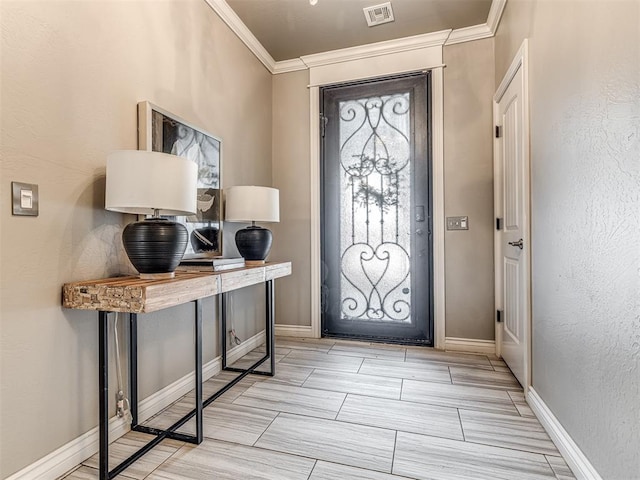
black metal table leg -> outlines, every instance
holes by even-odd
[[[104,311],[99,311],[99,413],[99,476],[100,480],[109,480],[109,470],[108,461],[109,457],[108,448],[109,444],[108,411],[108,312]]]
[[[266,301],[266,325],[265,329],[266,339],[266,351],[269,356],[270,354],[270,376],[275,376],[275,327],[274,323],[275,297],[275,286],[273,280],[268,280],[265,285]]]
[[[203,403],[202,392],[203,388],[202,383],[202,302],[199,298],[195,303],[195,408],[196,412],[195,416],[196,420],[196,436],[195,440],[198,445],[203,442]]]
[[[220,340],[221,344],[221,358],[222,370],[227,370],[227,332],[226,311],[226,307],[227,293],[222,293],[220,296],[220,312],[219,312],[221,327],[221,336]]]
[[[128,351],[129,357],[129,393],[130,403],[129,407],[131,416],[131,427],[134,428],[138,423],[138,379],[137,356],[137,314],[130,313],[129,316],[129,347]]]

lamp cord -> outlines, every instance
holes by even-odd
[[[230,336],[230,344],[241,345],[242,341],[236,334],[234,323],[234,317],[233,310],[234,312],[233,298],[232,294],[229,298],[228,303],[230,312],[231,322],[231,328],[229,332]]]
[[[118,315],[117,311],[115,314],[114,327],[115,357],[117,376],[117,382],[118,390],[116,396],[116,413],[118,417],[124,417],[125,415],[129,416],[129,410],[130,406],[128,398],[124,397],[122,373],[120,358],[120,352],[118,334]]]

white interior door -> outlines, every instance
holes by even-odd
[[[526,84],[526,42],[496,93],[494,114],[497,127],[495,149],[495,171],[497,232],[496,237],[496,304],[499,315],[497,327],[497,339],[499,352],[522,386],[527,389],[530,382],[530,314],[531,310],[530,277],[529,160],[529,141]]]

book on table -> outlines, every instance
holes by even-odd
[[[194,257],[183,258],[176,270],[179,271],[221,271],[239,268],[243,268],[245,265],[245,261],[243,257],[230,258],[216,257]]]

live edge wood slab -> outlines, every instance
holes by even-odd
[[[175,277],[171,279],[153,280],[143,280],[136,276],[118,277],[63,284],[63,308],[116,312],[139,313],[149,313],[202,298],[265,282],[291,274],[291,262],[269,262],[263,265],[218,272],[176,272]]]

